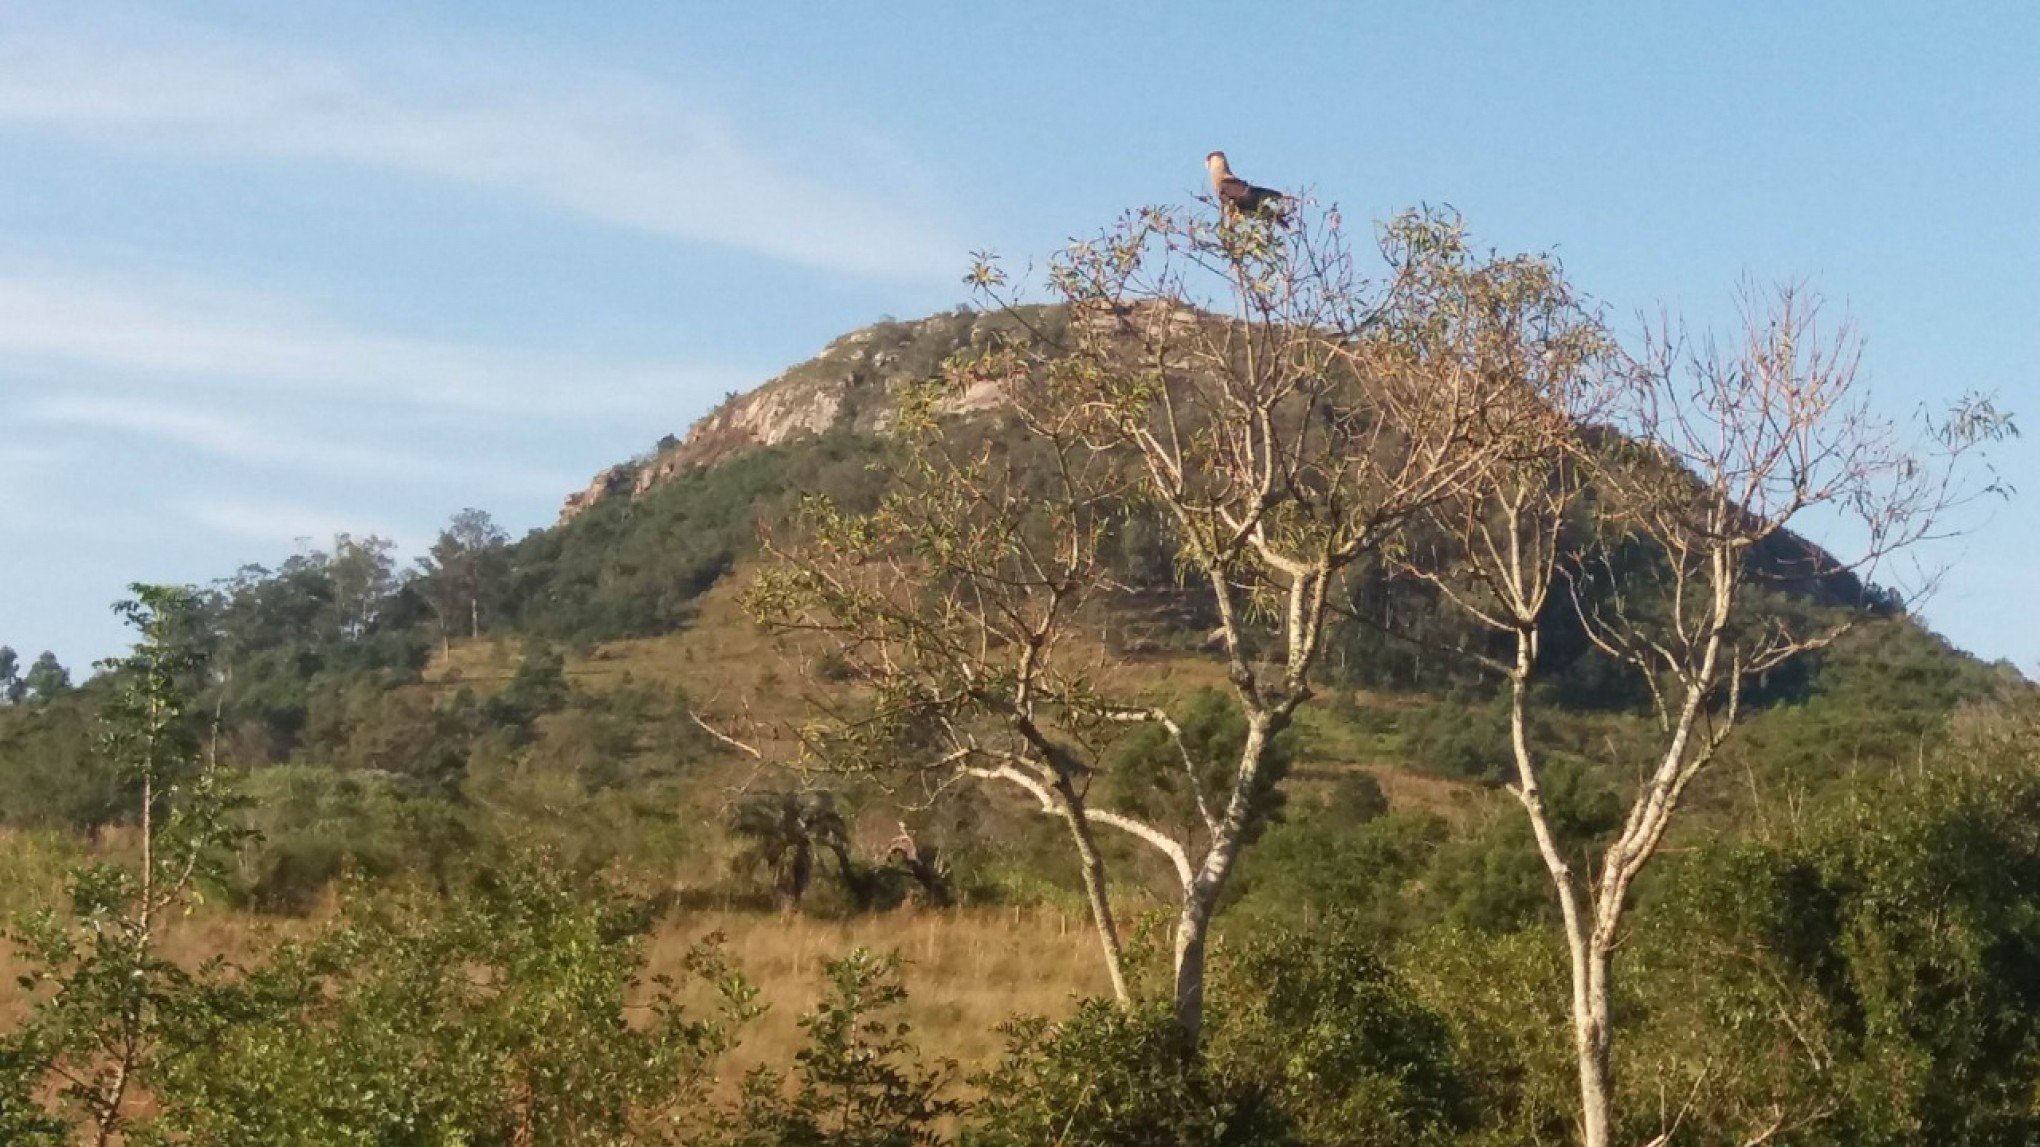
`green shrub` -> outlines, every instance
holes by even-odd
[[[945,1094],[956,1066],[946,1060],[923,1066],[911,1037],[911,1026],[893,1017],[907,995],[899,980],[899,956],[878,957],[861,950],[825,966],[828,989],[818,1007],[800,1020],[809,1042],[796,1054],[792,1074],[765,1066],[745,1078],[739,1104],[722,1128],[730,1147],[914,1147],[941,1142],[941,1123],[963,1108]]]
[[[1243,862],[1236,893],[1241,913],[1257,921],[1319,920],[1334,917],[1365,921],[1378,936],[1393,935],[1414,920],[1410,883],[1427,868],[1447,837],[1449,827],[1438,817],[1425,813],[1389,814],[1352,825],[1328,810],[1271,829],[1260,847]]]
[[[1498,782],[1512,774],[1506,706],[1494,702],[1478,705],[1455,701],[1441,701],[1407,715],[1402,723],[1402,747],[1404,759],[1416,768],[1449,778]]]
[[[1265,1092],[1293,1123],[1297,1140],[1320,1147],[1396,1147],[1453,1142],[1474,1120],[1446,1023],[1422,1003],[1382,957],[1380,935],[1367,923],[1335,917],[1307,930],[1281,929],[1253,940],[1223,966],[1219,976],[1219,1008],[1206,1054],[1207,1070],[1242,1090],[1248,1081]]]
[[[1089,1001],[1060,1024],[1032,1017],[1007,1024],[1008,1049],[1000,1064],[975,1080],[985,1096],[972,1108],[962,1143],[975,1147],[1271,1147],[1299,1142],[1266,1085],[1258,1079],[1240,1083],[1214,1075],[1184,1044],[1182,1031],[1169,1011],[1154,1007],[1126,1010],[1102,1001]]]
[[[711,950],[692,963],[722,991],[723,1010],[698,1020],[678,1007],[673,985],[640,983],[642,940],[653,918],[648,904],[562,873],[559,865],[540,859],[479,877],[454,898],[353,888],[336,923],[307,943],[287,945],[242,976],[209,978],[178,1000],[149,1083],[156,1111],[138,1142],[200,1142],[219,1145],[515,1143],[667,1142],[678,1119],[705,1099],[714,1063],[752,1012],[750,991],[728,977]]]

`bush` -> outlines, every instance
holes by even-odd
[[[1363,922],[1378,936],[1393,935],[1413,921],[1408,884],[1427,868],[1447,837],[1448,826],[1436,816],[1420,813],[1385,815],[1354,825],[1328,810],[1272,829],[1259,849],[1244,860],[1237,887],[1240,910],[1251,919],[1283,921],[1324,919],[1336,916]]]
[[[1497,783],[1515,774],[1511,753],[1506,698],[1499,698],[1479,705],[1461,701],[1442,701],[1408,715],[1403,722],[1403,758],[1419,769],[1450,778]]]
[[[971,1147],[1160,1147],[1273,1147],[1298,1142],[1273,1097],[1258,1080],[1239,1084],[1214,1075],[1184,1044],[1181,1029],[1168,1011],[1152,1007],[1129,1011],[1101,1001],[1089,1001],[1061,1024],[1030,1017],[1006,1025],[1008,1049],[1001,1063],[975,1080],[985,1095],[973,1108],[962,1142]]]
[[[942,1095],[954,1073],[954,1064],[943,1060],[929,1067],[920,1064],[908,1024],[889,1017],[907,998],[899,979],[899,956],[878,957],[861,949],[824,967],[829,989],[815,1011],[800,1019],[809,1045],[796,1054],[792,1080],[772,1068],[760,1068],[745,1078],[740,1104],[724,1128],[732,1147],[913,1147],[940,1142],[939,1123],[961,1111],[961,1104]]]
[[[148,1084],[157,1109],[139,1140],[236,1145],[361,1143],[426,1145],[450,1142],[558,1144],[642,1141],[668,1133],[674,1116],[704,1099],[713,1063],[751,1012],[749,991],[725,976],[712,951],[698,954],[693,965],[723,990],[724,1009],[704,1020],[681,1012],[672,985],[642,985],[638,978],[642,939],[652,919],[648,904],[566,875],[543,858],[510,871],[477,877],[463,894],[447,900],[415,893],[350,891],[338,922],[308,943],[283,947],[266,964],[240,977],[209,977],[175,1004]]]
[[[455,858],[472,850],[477,842],[470,811],[432,795],[412,793],[403,779],[370,772],[341,773],[315,766],[281,765],[253,772],[242,785],[252,802],[245,821],[257,834],[242,844],[229,889],[240,904],[261,912],[301,914],[313,909],[333,881],[349,871],[365,878],[387,878],[404,874],[441,881],[449,878]]]
[[[1221,971],[1220,1010],[1207,1054],[1213,1072],[1226,1079],[1255,1082],[1292,1120],[1298,1141],[1326,1147],[1390,1147],[1453,1141],[1474,1119],[1444,1021],[1418,1000],[1380,955],[1378,933],[1367,925],[1336,918],[1309,930],[1281,930],[1253,941]]]

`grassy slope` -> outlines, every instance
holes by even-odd
[[[566,656],[566,675],[573,688],[597,692],[629,685],[679,686],[706,721],[720,729],[756,734],[756,745],[770,755],[792,747],[774,739],[771,731],[800,721],[807,705],[794,652],[760,631],[742,612],[737,600],[748,577],[742,566],[697,600],[698,612],[691,626],[676,634],[609,641]],[[1363,770],[1375,776],[1395,809],[1424,809],[1456,818],[1487,798],[1480,786],[1412,771],[1398,753],[1397,717],[1425,704],[1424,698],[1362,692],[1354,698],[1358,709],[1379,714],[1378,720],[1359,723],[1334,715],[1323,702],[1306,707],[1299,716],[1301,743],[1293,782],[1303,798],[1347,771]],[[1213,657],[1169,652],[1111,659],[1096,647],[1077,656],[1094,656],[1100,685],[1164,703],[1205,688],[1226,689],[1224,666]],[[429,666],[424,675],[429,688],[444,689],[467,685],[483,691],[498,688],[513,675],[524,648],[518,641],[486,640],[457,643]]]

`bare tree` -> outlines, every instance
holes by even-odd
[[[1126,834],[1164,858],[1177,883],[1173,994],[1177,1017],[1193,1043],[1202,1023],[1206,948],[1214,911],[1278,779],[1277,740],[1311,696],[1338,580],[1358,562],[1397,545],[1411,517],[1477,478],[1494,461],[1506,377],[1474,370],[1442,344],[1463,278],[1480,265],[1453,218],[1409,215],[1384,228],[1385,275],[1363,279],[1334,212],[1302,213],[1281,225],[1149,208],[1057,260],[1048,275],[1068,321],[951,370],[946,385],[909,404],[900,421],[914,442],[897,491],[875,515],[852,516],[822,505],[753,598],[758,614],[778,629],[826,631],[871,703],[829,726],[833,734],[885,728],[890,746],[919,739],[920,760],[942,777],[998,781],[1023,792],[1068,824],[1117,994],[1127,996],[1097,825]],[[1113,589],[1098,541],[1134,512],[1165,521],[1184,581],[1204,599],[1246,733],[1231,760],[1203,761],[1168,709],[1175,700],[1114,681],[1077,637],[1077,618]],[[1119,730],[1160,728],[1182,760],[1180,785],[1196,810],[1187,830],[1104,805],[1091,787]],[[991,443],[956,455],[935,415],[992,390],[1004,396],[1016,431],[1012,450]],[[987,261],[973,278],[1015,317],[1002,273]]]
[[[904,764],[938,788],[963,778],[996,780],[1015,787],[1068,826],[1113,989],[1122,1003],[1130,999],[1103,858],[1092,826],[1100,821],[1138,832],[1143,827],[1087,800],[1100,738],[1117,713],[1093,686],[1094,661],[1071,649],[1076,614],[1104,588],[1097,546],[1111,519],[1119,487],[1100,457],[1082,448],[1063,421],[1042,417],[1021,434],[968,446],[943,433],[940,410],[1005,368],[1002,361],[954,364],[942,377],[901,395],[897,426],[904,453],[885,501],[869,514],[852,514],[821,498],[806,503],[795,543],[766,540],[777,561],[748,590],[746,608],[770,629],[824,636],[823,663],[838,693],[817,698],[822,720],[801,733],[815,758],[837,767],[890,773]]]
[[[1836,640],[1868,607],[1867,577],[1885,561],[1934,536],[1971,492],[1959,483],[1959,457],[2010,428],[1987,401],[1969,400],[1946,422],[1915,439],[1868,411],[1858,384],[1856,339],[1847,326],[1823,338],[1818,301],[1787,287],[1768,299],[1745,293],[1741,341],[1730,350],[1689,347],[1659,331],[1636,357],[1618,365],[1598,337],[1582,337],[1566,352],[1494,364],[1517,375],[1550,417],[1519,419],[1516,457],[1429,515],[1451,560],[1435,553],[1414,567],[1471,616],[1504,639],[1505,654],[1481,658],[1508,682],[1516,794],[1556,893],[1571,967],[1571,1008],[1579,1080],[1581,1141],[1591,1147],[1609,1143],[1616,1111],[1610,1006],[1615,959],[1633,885],[1660,850],[1686,792],[1734,730],[1749,679]],[[1555,830],[1542,794],[1543,760],[1530,735],[1531,684],[1539,669],[1538,635],[1556,591],[1598,650],[1630,668],[1647,687],[1657,736],[1649,759],[1633,762],[1639,781],[1619,831],[1583,872]],[[1834,528],[1842,557],[1796,538],[1788,527],[1813,520]],[[1784,587],[1831,598],[1826,609],[1778,609],[1771,592]]]

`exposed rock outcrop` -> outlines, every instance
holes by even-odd
[[[560,520],[563,524],[602,499],[615,493],[630,482],[635,467],[627,463],[609,467],[598,474],[586,488],[568,496],[561,511]]]
[[[642,460],[607,469],[584,490],[568,497],[559,518],[562,525],[605,499],[618,496],[639,497],[679,474],[716,464],[749,451],[839,429],[883,435],[894,416],[892,396],[901,383],[930,378],[951,355],[1000,335],[1024,337],[1029,327],[1062,322],[1062,311],[1052,308],[1027,308],[1016,314],[987,314],[961,309],[911,322],[885,321],[838,338],[813,359],[793,367],[748,393],[730,396],[701,419],[682,438]],[[989,409],[1001,401],[993,386],[979,385],[953,403],[958,411]]]

